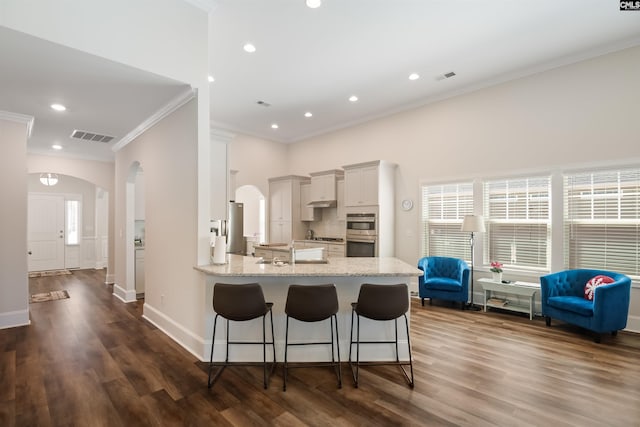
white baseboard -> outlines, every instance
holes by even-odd
[[[29,309],[22,310],[0,313],[0,329],[5,329],[9,328],[22,326],[26,326],[30,325],[29,311]]]
[[[630,315],[627,320],[627,326],[625,329],[625,331],[640,333],[640,316],[636,316]]]
[[[122,301],[126,303],[135,302],[136,300],[136,291],[134,290],[126,290],[122,288],[118,285],[114,283],[113,290],[113,295],[115,296]]]
[[[143,306],[143,318],[151,323],[171,338],[177,343],[201,361],[209,360],[209,355],[205,352],[210,350],[210,343],[207,344],[203,339],[191,331],[185,328],[163,313],[145,302]]]
[[[115,274],[106,274],[105,280],[105,284],[114,284],[115,282]]]

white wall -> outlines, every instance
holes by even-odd
[[[145,187],[146,233],[145,256],[145,302],[143,312],[146,317],[195,354],[200,354],[203,343],[205,316],[204,312],[205,286],[203,278],[192,268],[197,262],[197,214],[198,210],[197,135],[197,101],[192,100],[116,153],[116,273],[115,293],[118,287],[128,292],[135,291],[135,283],[126,282],[127,245],[133,247],[133,241],[126,240],[126,187],[131,165],[138,161],[144,171]]]
[[[228,154],[229,164],[229,168],[238,171],[235,177],[235,186],[238,188],[244,185],[253,185],[257,187],[263,195],[268,195],[268,178],[287,175],[290,167],[288,160],[288,146],[283,144],[243,135],[237,135],[229,145]],[[324,170],[315,168],[307,172],[319,170]]]
[[[24,122],[8,120],[0,116],[0,144],[2,151],[0,158],[0,194],[2,198],[2,204],[0,208],[0,235],[2,239],[0,246],[0,329],[9,327],[29,324],[28,298],[27,257],[27,187],[26,158],[27,126]]]

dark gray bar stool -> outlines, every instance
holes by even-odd
[[[265,301],[262,289],[258,283],[244,284],[230,284],[216,283],[214,287],[213,300],[213,308],[216,313],[214,324],[208,378],[208,389],[212,386],[226,367],[232,364],[229,360],[229,345],[261,344],[263,348],[263,363],[264,375],[263,380],[265,389],[267,388],[270,375],[273,371],[276,361],[274,339],[272,309],[273,304]],[[229,341],[229,321],[246,321],[255,319],[262,316],[262,341]],[[216,330],[218,316],[227,320],[226,337],[226,357],[224,363],[214,364],[213,360]],[[266,359],[266,347],[269,343],[273,349],[273,362],[268,373]],[[266,318],[267,312],[270,317],[272,334],[271,341],[266,341]],[[212,372],[215,366],[221,367],[212,379]],[[232,363],[236,365],[254,365],[257,363]]]
[[[328,363],[297,363],[290,367],[332,366],[336,372],[339,388],[342,388],[342,381],[340,363],[337,315],[339,306],[335,284],[325,284],[323,285],[293,285],[289,286],[285,309],[286,317],[285,349],[284,362],[284,376],[283,391],[286,391],[288,365],[287,351],[289,346],[312,345],[331,345],[332,361]],[[289,321],[290,317],[303,322],[316,322],[330,319],[331,341],[321,342],[288,343]],[[334,324],[335,326],[335,342],[337,350],[334,354]],[[335,355],[337,352],[337,364]]]
[[[398,365],[410,387],[414,388],[414,379],[408,321],[406,314],[409,309],[409,299],[408,288],[406,284],[386,285],[362,284],[360,288],[358,301],[352,304],[352,318],[349,357],[349,362],[353,375],[355,388],[358,387],[360,361],[359,360],[359,348],[361,344],[377,344],[384,343],[395,344],[396,360],[388,362],[366,362],[366,365]],[[360,316],[377,321],[395,320],[395,339],[391,341],[360,341]],[[398,354],[398,320],[400,316],[404,316],[406,328],[409,357],[409,362],[400,362]],[[355,343],[353,340],[354,318],[357,314],[357,330]],[[355,370],[352,360],[352,346],[356,344],[356,357]],[[403,366],[410,365],[410,378]]]

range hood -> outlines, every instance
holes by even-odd
[[[312,201],[308,203],[307,202],[307,206],[315,208],[337,207],[337,201],[335,200],[320,200],[318,201]]]

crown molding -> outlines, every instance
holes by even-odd
[[[34,122],[34,117],[32,116],[0,110],[0,119],[20,123],[25,124],[27,128],[27,140],[31,137],[32,130]]]
[[[228,132],[224,130],[216,128],[210,128],[210,139],[219,142],[225,143],[227,144],[231,142],[236,136],[236,134]]]
[[[208,13],[212,12],[217,8],[218,4],[219,3],[215,0],[182,0]]]
[[[169,115],[184,105],[196,96],[196,90],[189,88],[170,101],[163,107],[157,111],[117,142],[111,149],[116,152],[123,148],[140,135],[152,127],[161,120]]]

